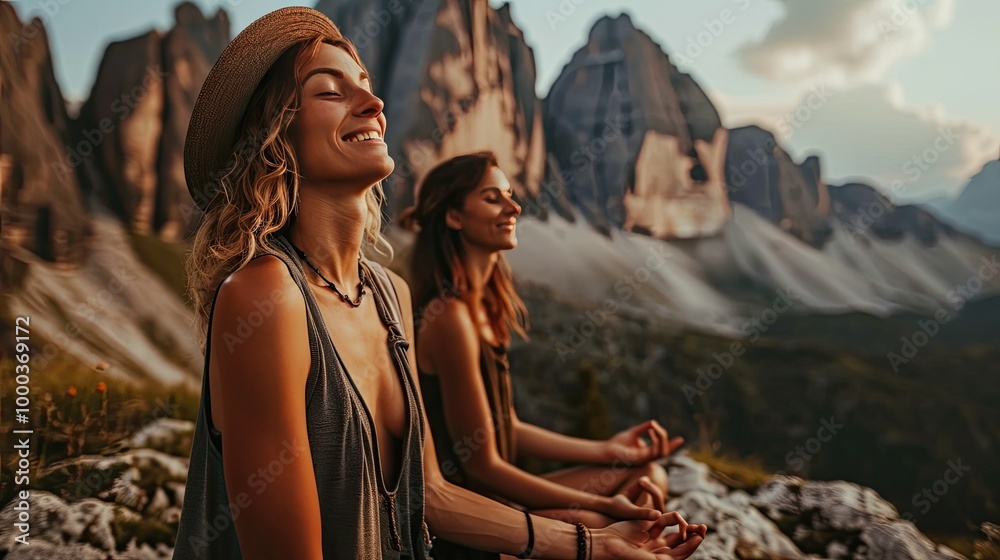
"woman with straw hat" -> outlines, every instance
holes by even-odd
[[[255,21],[229,44],[207,77],[192,114],[185,145],[185,175],[193,199],[204,212],[188,263],[190,287],[205,343],[203,386],[174,558],[427,558],[431,532],[467,546],[527,557],[576,558],[672,558],[690,555],[705,533],[677,516],[646,509],[646,519],[623,522],[598,530],[530,516],[446,483],[439,469],[413,377],[412,319],[409,289],[399,277],[363,255],[369,251],[392,253],[379,231],[383,196],[380,183],[395,167],[383,140],[387,121],[357,52],[329,19],[313,9],[296,7],[277,10]],[[667,525],[679,525],[677,536],[660,535]]]

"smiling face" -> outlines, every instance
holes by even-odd
[[[497,167],[490,166],[486,172],[480,184],[466,196],[461,209],[449,209],[446,215],[447,226],[460,232],[464,244],[479,247],[488,251],[510,250],[516,247],[516,219],[522,208],[513,200],[511,187],[504,173]]]
[[[289,136],[297,158],[299,172],[304,184],[339,184],[367,188],[388,176],[395,167],[383,140],[386,124],[382,101],[372,93],[370,80],[358,62],[343,48],[324,43],[301,73],[301,106],[289,129]]]

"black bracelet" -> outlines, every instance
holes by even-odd
[[[521,559],[526,559],[530,558],[533,551],[534,541],[534,535],[533,526],[529,511],[524,511],[527,523],[528,533],[528,542],[524,551],[515,557]]]
[[[577,537],[577,560],[587,560],[587,550],[586,527],[581,523],[576,523]]]
[[[592,560],[593,558],[593,541],[592,532],[588,526],[587,531],[589,542],[589,549],[588,560]]]

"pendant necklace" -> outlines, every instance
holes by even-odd
[[[366,292],[364,287],[369,284],[367,277],[361,263],[361,256],[358,257],[358,271],[359,275],[358,294],[357,299],[352,301],[349,297],[340,291],[334,283],[327,279],[309,259],[305,253],[295,245],[289,238],[289,242],[303,260],[328,286],[334,290],[341,299],[353,308],[360,306],[362,299]]]

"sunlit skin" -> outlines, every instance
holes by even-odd
[[[231,503],[243,492],[253,500],[234,520],[244,559],[322,558],[321,515],[308,439],[304,393],[311,361],[304,300],[282,260],[262,255],[224,281],[214,307],[209,371],[213,423],[222,433],[226,487]],[[320,53],[307,66],[302,87],[302,106],[290,131],[300,174],[299,213],[289,234],[293,243],[306,252],[322,273],[353,300],[357,295],[358,276],[357,261],[362,241],[368,190],[392,171],[393,163],[383,142],[350,143],[345,135],[369,128],[383,135],[386,124],[381,104],[359,66],[343,49],[324,44]],[[379,318],[370,290],[358,308],[349,307],[307,267],[303,267],[335,347],[373,416],[383,477],[391,487],[397,478],[400,441],[407,419],[401,384],[389,354],[386,330]],[[440,472],[431,435],[424,425],[425,518],[432,531],[443,538],[482,549],[517,555],[528,539],[523,514],[446,482]],[[701,531],[674,514],[622,523],[594,531],[594,558],[675,559],[691,553],[702,537],[649,538],[667,526],[678,525],[684,536]],[[546,558],[575,558],[577,534],[572,526],[544,518],[536,518],[536,547],[544,542]],[[273,312],[230,352],[224,334],[238,332],[240,321],[258,311],[256,304],[273,301]],[[278,476],[270,478],[263,493],[247,481],[261,478],[260,470],[282,454],[290,443],[298,452]],[[410,291],[403,279],[389,271],[403,311],[406,338],[414,339]],[[416,375],[414,347],[408,350],[412,373]],[[662,548],[677,544],[669,553]]]
[[[441,312],[425,322],[418,340],[418,362],[423,372],[439,376],[449,434],[454,442],[473,441],[482,443],[471,447],[471,459],[462,465],[471,480],[470,487],[490,495],[497,495],[529,507],[538,514],[600,528],[618,519],[641,517],[646,506],[663,511],[667,482],[665,470],[653,461],[672,452],[683,443],[683,438],[670,438],[664,428],[654,421],[646,422],[603,442],[565,436],[519,420],[515,413],[512,420],[518,456],[533,456],[551,460],[602,465],[577,467],[537,477],[505,461],[497,451],[488,396],[480,377],[480,339],[495,346],[500,342],[493,331],[484,305],[474,304],[483,300],[486,282],[491,275],[501,252],[517,247],[516,224],[521,208],[513,199],[510,182],[500,168],[490,167],[478,186],[464,198],[460,207],[447,209],[444,223],[460,234],[463,265],[468,278],[469,296],[461,298],[441,297]],[[644,444],[643,435],[650,437],[651,445]],[[617,468],[609,469],[607,465],[617,463]]]

